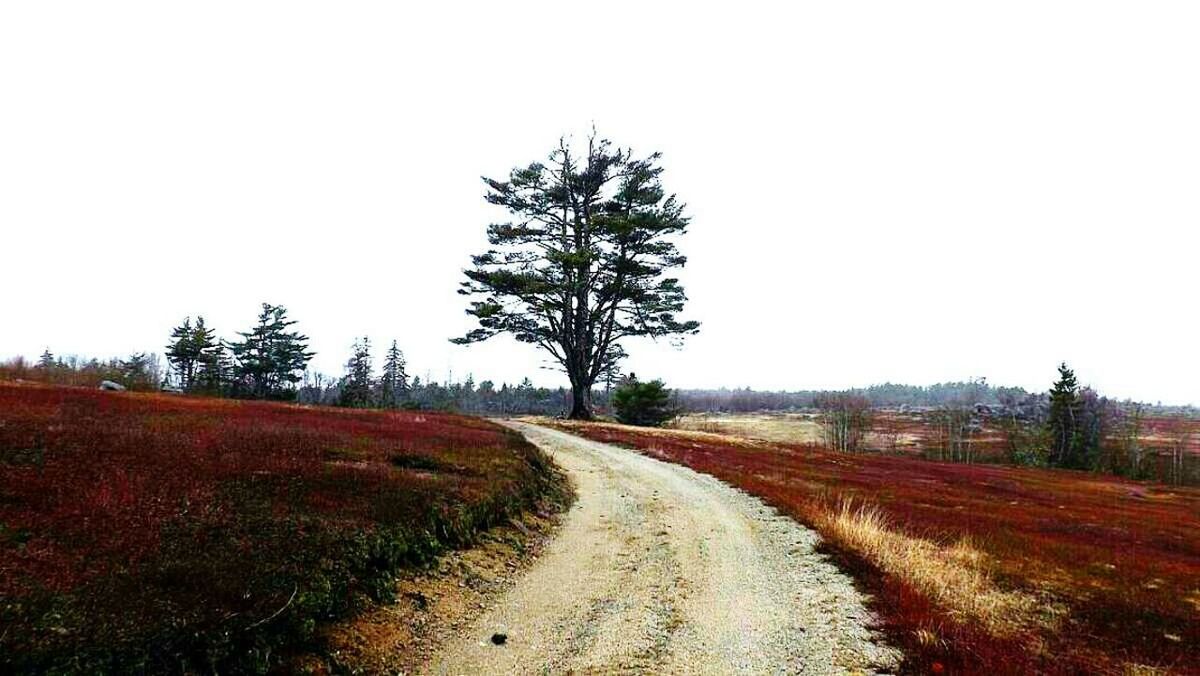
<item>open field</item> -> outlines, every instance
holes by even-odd
[[[749,439],[786,444],[821,444],[821,432],[817,412],[761,412],[757,413],[691,413],[680,416],[669,425],[674,429],[709,432],[737,436]],[[887,409],[879,409],[874,412],[871,428],[864,442],[868,449],[891,454],[926,455],[939,444],[939,434],[931,417],[931,411]],[[1139,439],[1151,456],[1164,453],[1171,445],[1180,441],[1191,458],[1200,457],[1200,419],[1174,419],[1161,415],[1145,417]],[[973,456],[984,462],[1007,462],[1009,458],[1008,443],[998,417],[982,420],[980,428],[965,441],[973,446]]]
[[[793,444],[821,444],[821,431],[818,414],[814,412],[762,412],[731,414],[709,413],[691,413],[681,416],[671,423],[671,427],[676,429],[717,433],[776,443]],[[866,434],[865,445],[870,449],[884,452],[919,455],[932,444],[934,430],[925,416],[917,412],[881,409],[875,411],[870,431]],[[986,426],[972,441],[983,450],[983,456],[998,459],[1002,453],[1003,440],[998,429]]]
[[[810,445],[760,442],[709,433],[634,428],[607,423],[542,422],[599,441],[618,443],[713,475],[759,497],[824,535],[828,549],[875,596],[872,603],[892,641],[906,652],[908,671],[1022,673],[1119,673],[1142,670],[1200,674],[1200,490],[1133,482],[1075,472],[941,463],[899,456],[831,453]]]
[[[319,623],[350,611],[368,599],[389,597],[397,571],[429,562],[441,549],[471,542],[480,530],[511,517],[560,488],[547,458],[517,434],[482,420],[443,414],[318,409],[276,404],[104,392],[69,388],[0,383],[0,672],[240,672],[265,670],[313,635]]]
[[[751,439],[783,443],[818,443],[820,439],[820,428],[815,414],[797,413],[725,414],[699,413],[689,413],[678,417],[669,425],[674,429],[706,432],[739,436]]]

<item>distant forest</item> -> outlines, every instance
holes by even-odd
[[[0,363],[0,378],[92,387],[105,383],[133,390],[153,390],[235,398],[289,400],[303,404],[369,408],[398,408],[454,411],[483,415],[565,415],[573,409],[572,389],[536,387],[527,377],[515,385],[467,376],[464,380],[440,382],[408,376],[405,355],[393,339],[377,363],[368,337],[354,341],[343,374],[331,376],[311,371],[307,365],[315,353],[309,349],[308,337],[291,328],[296,324],[283,307],[264,303],[255,324],[232,340],[221,339],[202,317],[187,318],[170,332],[162,359],[155,353],[133,353],[127,357],[104,360],[56,355],[48,349],[34,362],[18,357]],[[671,394],[675,411],[704,413],[809,410],[822,407],[822,400],[834,395],[854,397],[875,408],[939,409],[946,407],[990,407],[1013,411],[1044,410],[1048,404],[1048,391],[1032,393],[1020,387],[994,386],[981,379],[921,386],[888,383],[836,392],[817,390],[777,391],[742,389],[676,389]],[[623,351],[608,363],[590,396],[598,414],[610,414],[611,392],[625,380],[620,363]],[[1193,407],[1142,406],[1145,413],[1196,415]],[[1122,407],[1132,402],[1109,402]]]
[[[1000,405],[1023,399],[1031,394],[1020,387],[994,387],[982,380],[943,383],[926,386],[918,386],[888,383],[844,391],[863,397],[875,407],[934,407],[960,403]],[[813,408],[816,400],[831,392],[820,390],[779,391],[758,391],[749,389],[721,389],[712,390],[679,390],[680,404],[689,411],[702,412],[735,412],[739,413],[770,410],[788,410]]]
[[[907,407],[917,409],[964,405],[982,405],[992,407],[1017,407],[1035,398],[1045,398],[1046,392],[1030,392],[1020,387],[994,386],[981,379],[968,381],[941,383],[923,386],[888,383],[841,391],[836,394],[850,394],[862,397],[874,407],[889,408]],[[705,389],[677,390],[677,399],[682,409],[691,412],[720,413],[747,413],[759,411],[784,411],[816,408],[822,398],[835,393],[827,390],[761,391],[748,388],[736,389]],[[1173,406],[1144,404],[1147,411],[1159,414],[1189,414],[1197,412],[1193,406]]]

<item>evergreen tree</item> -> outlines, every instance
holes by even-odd
[[[642,382],[638,381],[633,373],[629,378],[612,393],[612,403],[617,419],[624,424],[643,426],[661,426],[679,413],[671,404],[671,393],[661,380]]]
[[[1080,467],[1083,463],[1081,448],[1082,444],[1079,422],[1080,397],[1078,384],[1074,373],[1064,362],[1058,367],[1059,377],[1050,392],[1050,408],[1047,423],[1047,428],[1052,441],[1049,463],[1054,466],[1065,467]]]
[[[180,325],[171,330],[171,340],[166,347],[166,359],[176,374],[180,389],[189,392],[220,393],[232,376],[232,364],[223,342],[216,337],[215,331],[207,326],[204,317],[198,315],[194,326],[190,317],[186,317]]]
[[[351,356],[346,365],[346,373],[343,379],[341,395],[339,405],[357,408],[367,408],[373,406],[373,371],[369,338],[364,337],[354,343]]]
[[[158,367],[157,356],[144,353],[132,353],[128,358],[116,361],[115,365],[120,375],[118,379],[128,388],[141,390],[156,389],[160,386],[158,375]]]
[[[38,368],[44,370],[49,370],[55,367],[56,363],[54,356],[50,350],[46,348],[40,357],[36,366]]]
[[[514,219],[488,226],[489,251],[474,257],[460,293],[478,298],[466,312],[477,319],[479,326],[454,342],[463,344],[481,341],[504,332],[519,341],[534,344],[549,353],[567,375],[572,385],[572,419],[592,418],[591,392],[614,345],[631,336],[670,337],[697,333],[700,324],[678,319],[686,298],[682,285],[669,273],[687,262],[671,240],[685,232],[688,222],[683,205],[662,187],[658,153],[641,158],[592,136],[584,153],[577,156],[564,140],[546,162],[513,169],[507,180],[484,179],[490,190],[486,201],[509,210]]]
[[[170,341],[165,347],[165,355],[169,365],[177,374],[179,388],[185,391],[190,389],[193,383],[197,363],[200,355],[199,351],[193,344],[193,329],[190,317],[186,317],[179,326],[173,328],[170,335]]]
[[[213,340],[210,346],[204,349],[200,355],[194,390],[212,395],[222,394],[234,376],[234,365],[230,352],[224,342],[219,340]]]
[[[239,393],[255,398],[287,398],[294,393],[295,386],[300,380],[304,369],[315,353],[308,351],[308,337],[290,329],[296,322],[287,318],[285,307],[263,303],[257,325],[247,332],[238,332],[242,339],[228,346],[236,360],[236,376]]]
[[[403,354],[399,349],[394,339],[391,346],[386,353],[382,377],[380,383],[380,404],[386,408],[396,408],[406,398],[409,387],[408,382],[408,377],[405,371],[406,365]]]

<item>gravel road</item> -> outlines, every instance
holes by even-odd
[[[895,666],[897,655],[867,629],[870,615],[848,578],[813,551],[820,537],[753,498],[709,476],[622,449],[532,425],[513,423],[528,439],[550,453],[571,478],[579,494],[558,535],[524,577],[437,654],[428,669],[433,673],[455,674],[601,672],[708,673],[872,673]],[[504,645],[492,644],[493,633],[508,634]]]

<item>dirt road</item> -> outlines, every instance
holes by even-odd
[[[876,641],[865,627],[869,615],[847,577],[812,551],[818,536],[788,519],[778,516],[759,501],[703,474],[626,450],[531,425],[514,423],[531,441],[546,450],[570,474],[579,494],[557,537],[521,581],[480,614],[461,637],[444,647],[429,666],[432,673],[459,674],[597,672],[716,673],[833,673],[885,671],[895,663],[896,654]],[[507,633],[505,645],[492,644],[493,633]]]

